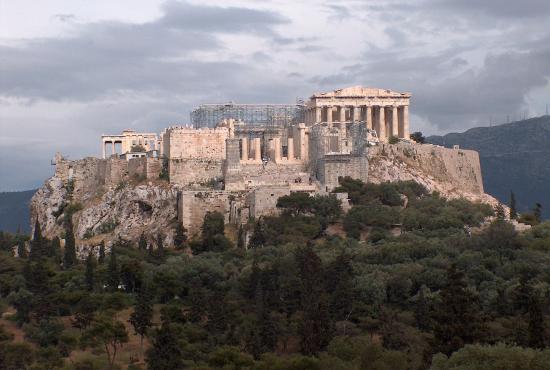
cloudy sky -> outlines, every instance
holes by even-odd
[[[444,133],[516,118],[543,114],[550,99],[550,0],[345,0],[339,1],[287,0],[259,1],[93,0],[0,0],[0,191],[28,189],[39,186],[52,172],[50,160],[57,150],[74,158],[100,154],[99,134],[120,132],[124,128],[159,132],[166,125],[189,122],[189,110],[200,103],[233,101],[286,103],[309,97],[313,93],[357,84],[412,92],[411,128],[429,134]]]

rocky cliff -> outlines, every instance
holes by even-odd
[[[72,218],[77,245],[82,247],[98,245],[100,241],[105,240],[107,244],[119,237],[130,240],[138,240],[141,233],[145,232],[151,242],[160,234],[170,243],[173,236],[177,220],[177,190],[164,181],[150,181],[129,177],[123,170],[115,182],[97,177],[96,170],[105,164],[100,160],[88,158],[78,161],[68,161],[58,164],[55,175],[51,178],[36,192],[31,201],[31,219],[38,219],[44,235],[49,238],[64,235],[64,220],[68,217]]]

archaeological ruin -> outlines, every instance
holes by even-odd
[[[239,225],[262,216],[277,212],[276,202],[279,197],[294,192],[306,192],[310,194],[328,194],[339,185],[339,178],[347,176],[364,181],[393,181],[397,179],[414,179],[434,188],[431,183],[447,184],[451,193],[454,185],[474,194],[484,194],[477,152],[417,144],[410,140],[409,115],[410,93],[401,93],[389,90],[356,86],[312,95],[308,101],[294,105],[202,105],[191,113],[192,125],[172,125],[159,134],[136,132],[128,129],[117,135],[101,135],[102,159],[89,158],[78,161],[69,161],[60,156],[56,157],[56,177],[62,182],[73,181],[74,192],[83,194],[100,187],[116,187],[128,179],[140,179],[151,184],[161,178],[168,180],[178,221],[193,235],[199,233],[205,212],[217,210],[225,215],[226,223]],[[403,169],[408,166],[428,174],[419,180],[412,170],[408,172]],[[338,197],[347,209],[347,195],[339,193]]]

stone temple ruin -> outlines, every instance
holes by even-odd
[[[405,145],[409,142],[409,107],[411,94],[356,86],[312,95],[307,102],[286,106],[264,105],[202,105],[191,113],[193,124],[188,126],[170,126],[158,135],[125,130],[119,135],[102,135],[102,160],[95,160],[94,169],[89,171],[100,185],[116,184],[127,176],[136,176],[145,180],[158,180],[161,173],[177,191],[178,220],[193,234],[199,231],[205,212],[217,210],[225,214],[226,222],[236,224],[246,223],[250,219],[276,212],[277,199],[292,192],[307,192],[311,194],[325,194],[338,186],[338,178],[346,176],[368,182],[370,152],[380,153],[390,138]],[[58,157],[56,174],[63,178],[86,177],[83,170]],[[457,178],[468,165],[455,165],[455,153],[450,157],[445,153],[440,157],[447,158],[444,166],[456,167]],[[483,191],[478,161],[471,173],[476,191]],[[475,162],[478,156],[475,152],[464,157]],[[347,207],[347,194],[337,195]],[[221,119],[214,128],[211,122]],[[433,156],[435,148],[430,152],[426,157]],[[418,154],[417,160],[421,160],[421,150]],[[439,148],[439,153],[449,149]]]

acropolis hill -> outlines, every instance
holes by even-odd
[[[264,105],[208,104],[200,106],[191,115],[193,125],[170,126],[161,133],[142,133],[126,130],[116,135],[103,135],[101,139],[102,158],[69,160],[58,154],[55,160],[55,175],[37,192],[32,201],[32,217],[38,219],[46,236],[62,235],[61,217],[70,205],[79,204],[72,216],[79,247],[83,248],[119,237],[136,240],[142,232],[151,239],[161,232],[167,240],[172,239],[176,223],[182,223],[191,237],[199,232],[205,214],[209,211],[218,211],[225,215],[226,224],[238,227],[253,219],[278,212],[276,205],[278,197],[295,192],[306,192],[312,195],[331,193],[338,185],[338,178],[347,176],[367,182],[414,180],[447,197],[465,197],[471,200],[496,203],[494,199],[484,194],[478,154],[474,151],[416,143],[410,139],[409,110],[411,94],[376,88],[351,87],[324,93],[314,93],[307,102],[293,105]],[[345,209],[349,207],[346,193],[336,193]]]

